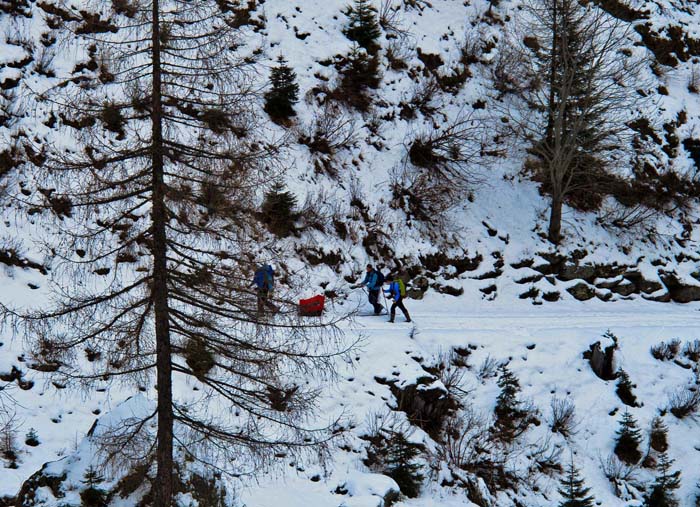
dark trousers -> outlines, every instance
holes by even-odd
[[[408,312],[403,303],[403,297],[399,296],[398,300],[394,300],[390,310],[391,317],[390,320],[393,321],[395,317],[396,310],[397,306],[401,310],[407,321],[409,321],[410,317]]]
[[[265,288],[258,288],[257,293],[257,309],[258,313],[263,313],[266,307],[271,310],[276,312],[278,309],[270,300],[270,290]]]
[[[368,290],[368,299],[371,305],[373,306],[375,315],[381,314],[382,306],[379,302],[380,289],[376,289],[374,290]]]

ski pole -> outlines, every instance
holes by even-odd
[[[384,301],[384,305],[387,312],[387,315],[389,315],[389,310],[386,295],[382,289],[382,292]]]

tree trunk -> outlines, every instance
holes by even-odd
[[[563,201],[561,196],[553,196],[551,205],[548,237],[549,241],[555,244],[559,244],[561,237],[562,205]]]
[[[558,43],[559,37],[557,2],[560,0],[552,0],[552,32],[550,62],[550,73],[548,109],[547,128],[545,137],[546,141],[547,150],[551,150],[553,143],[554,117],[556,106],[556,94],[555,96],[557,78],[559,51]]]
[[[168,304],[166,226],[167,217],[165,205],[163,140],[162,125],[161,55],[159,21],[159,0],[153,0],[152,57],[153,98],[151,119],[152,123],[152,224],[153,244],[152,248],[153,262],[153,292],[156,344],[157,396],[157,419],[158,423],[156,456],[157,472],[155,491],[155,505],[159,507],[168,507],[172,505],[173,493],[173,420],[171,347],[169,329],[169,309]]]

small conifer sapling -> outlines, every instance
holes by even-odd
[[[561,485],[559,491],[563,499],[558,507],[594,507],[594,499],[592,495],[589,496],[590,488],[585,487],[584,481],[580,476],[580,471],[574,466],[573,459],[567,468],[563,477],[560,482]]]
[[[655,481],[649,492],[646,496],[644,506],[647,507],[679,507],[679,502],[674,492],[680,487],[680,471],[671,471],[671,467],[674,461],[668,457],[667,453],[661,453],[657,467],[657,476]]]
[[[668,449],[668,428],[661,417],[658,416],[653,419],[650,434],[650,447],[654,450],[660,453],[665,453]]]
[[[265,104],[264,108],[273,120],[284,120],[296,115],[294,106],[298,101],[299,87],[296,81],[297,77],[295,72],[288,66],[284,57],[280,55],[277,61],[277,66],[272,68],[270,78],[270,90],[264,94]]]
[[[267,224],[269,231],[279,237],[285,237],[290,235],[295,229],[295,223],[299,216],[296,210],[297,200],[293,193],[286,189],[284,184],[278,182],[274,184],[272,188],[265,196],[262,208],[262,219]]]
[[[626,411],[623,416],[620,422],[620,427],[617,432],[617,439],[614,451],[618,458],[624,462],[631,465],[638,463],[643,456],[639,448],[641,441],[641,434],[636,421],[632,415]]]
[[[353,5],[346,7],[345,14],[349,20],[348,24],[343,31],[347,38],[355,42],[366,50],[369,54],[375,54],[379,48],[378,40],[381,33],[376,13],[368,0],[355,0]]]

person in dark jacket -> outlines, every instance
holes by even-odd
[[[270,300],[274,286],[274,278],[275,274],[273,265],[269,265],[260,266],[255,272],[252,284],[257,288],[257,309],[258,313],[262,313],[266,307],[276,312],[278,309]]]
[[[390,318],[389,322],[393,323],[395,319],[396,308],[398,307],[404,315],[407,323],[412,321],[409,314],[403,303],[403,300],[405,296],[405,286],[403,281],[398,277],[392,277],[386,279],[385,283],[388,287],[384,289],[385,295],[392,300],[392,305],[390,309]]]
[[[368,298],[369,302],[373,307],[375,315],[380,315],[383,306],[379,302],[379,298],[384,278],[380,271],[374,269],[373,265],[367,264],[366,273],[365,277],[361,283],[353,286],[353,288],[366,287],[368,292]]]

